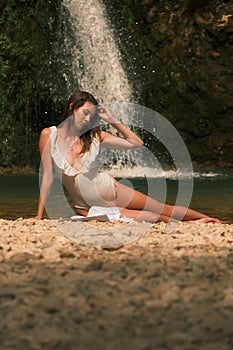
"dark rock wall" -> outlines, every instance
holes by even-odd
[[[233,1],[203,1],[131,0],[120,2],[113,1],[118,14],[123,15],[132,39],[136,41],[140,55],[140,73],[143,84],[141,91],[142,103],[155,109],[171,121],[181,134],[190,152],[192,159],[202,165],[232,167],[233,139],[232,141],[233,106]]]

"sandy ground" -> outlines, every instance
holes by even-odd
[[[179,350],[229,350],[233,348],[233,225],[225,224],[179,224],[172,233],[167,231],[164,223],[152,225],[146,229],[140,224],[132,229],[138,232],[141,228],[144,233],[139,239],[120,248],[112,251],[79,244],[63,235],[51,221],[45,220],[35,222],[19,219],[15,221],[0,220],[0,348],[4,350],[50,349],[63,350],[75,349],[128,350],[160,350],[164,349]],[[79,232],[83,232],[91,226],[95,230],[108,230],[110,226],[117,230],[128,230],[128,225],[119,223],[92,223],[84,223]]]

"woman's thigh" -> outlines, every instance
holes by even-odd
[[[157,214],[161,213],[165,215],[170,216],[171,212],[171,206],[165,205],[150,197],[130,187],[118,182],[115,179],[117,188],[117,194],[116,205],[122,208],[124,208],[136,210],[145,210],[153,212]]]

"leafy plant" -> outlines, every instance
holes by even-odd
[[[69,31],[69,19],[61,0],[52,1],[34,0],[1,0],[0,7],[0,123],[0,166],[25,165],[35,165],[37,157],[37,143],[39,132],[44,126],[57,122],[61,113],[61,107],[74,82],[69,55],[62,47],[65,37]]]

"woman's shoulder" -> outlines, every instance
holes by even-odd
[[[47,127],[43,129],[42,128],[41,135],[42,136],[47,137],[51,135],[51,133],[55,131],[57,128],[54,126],[50,126],[52,127]]]

